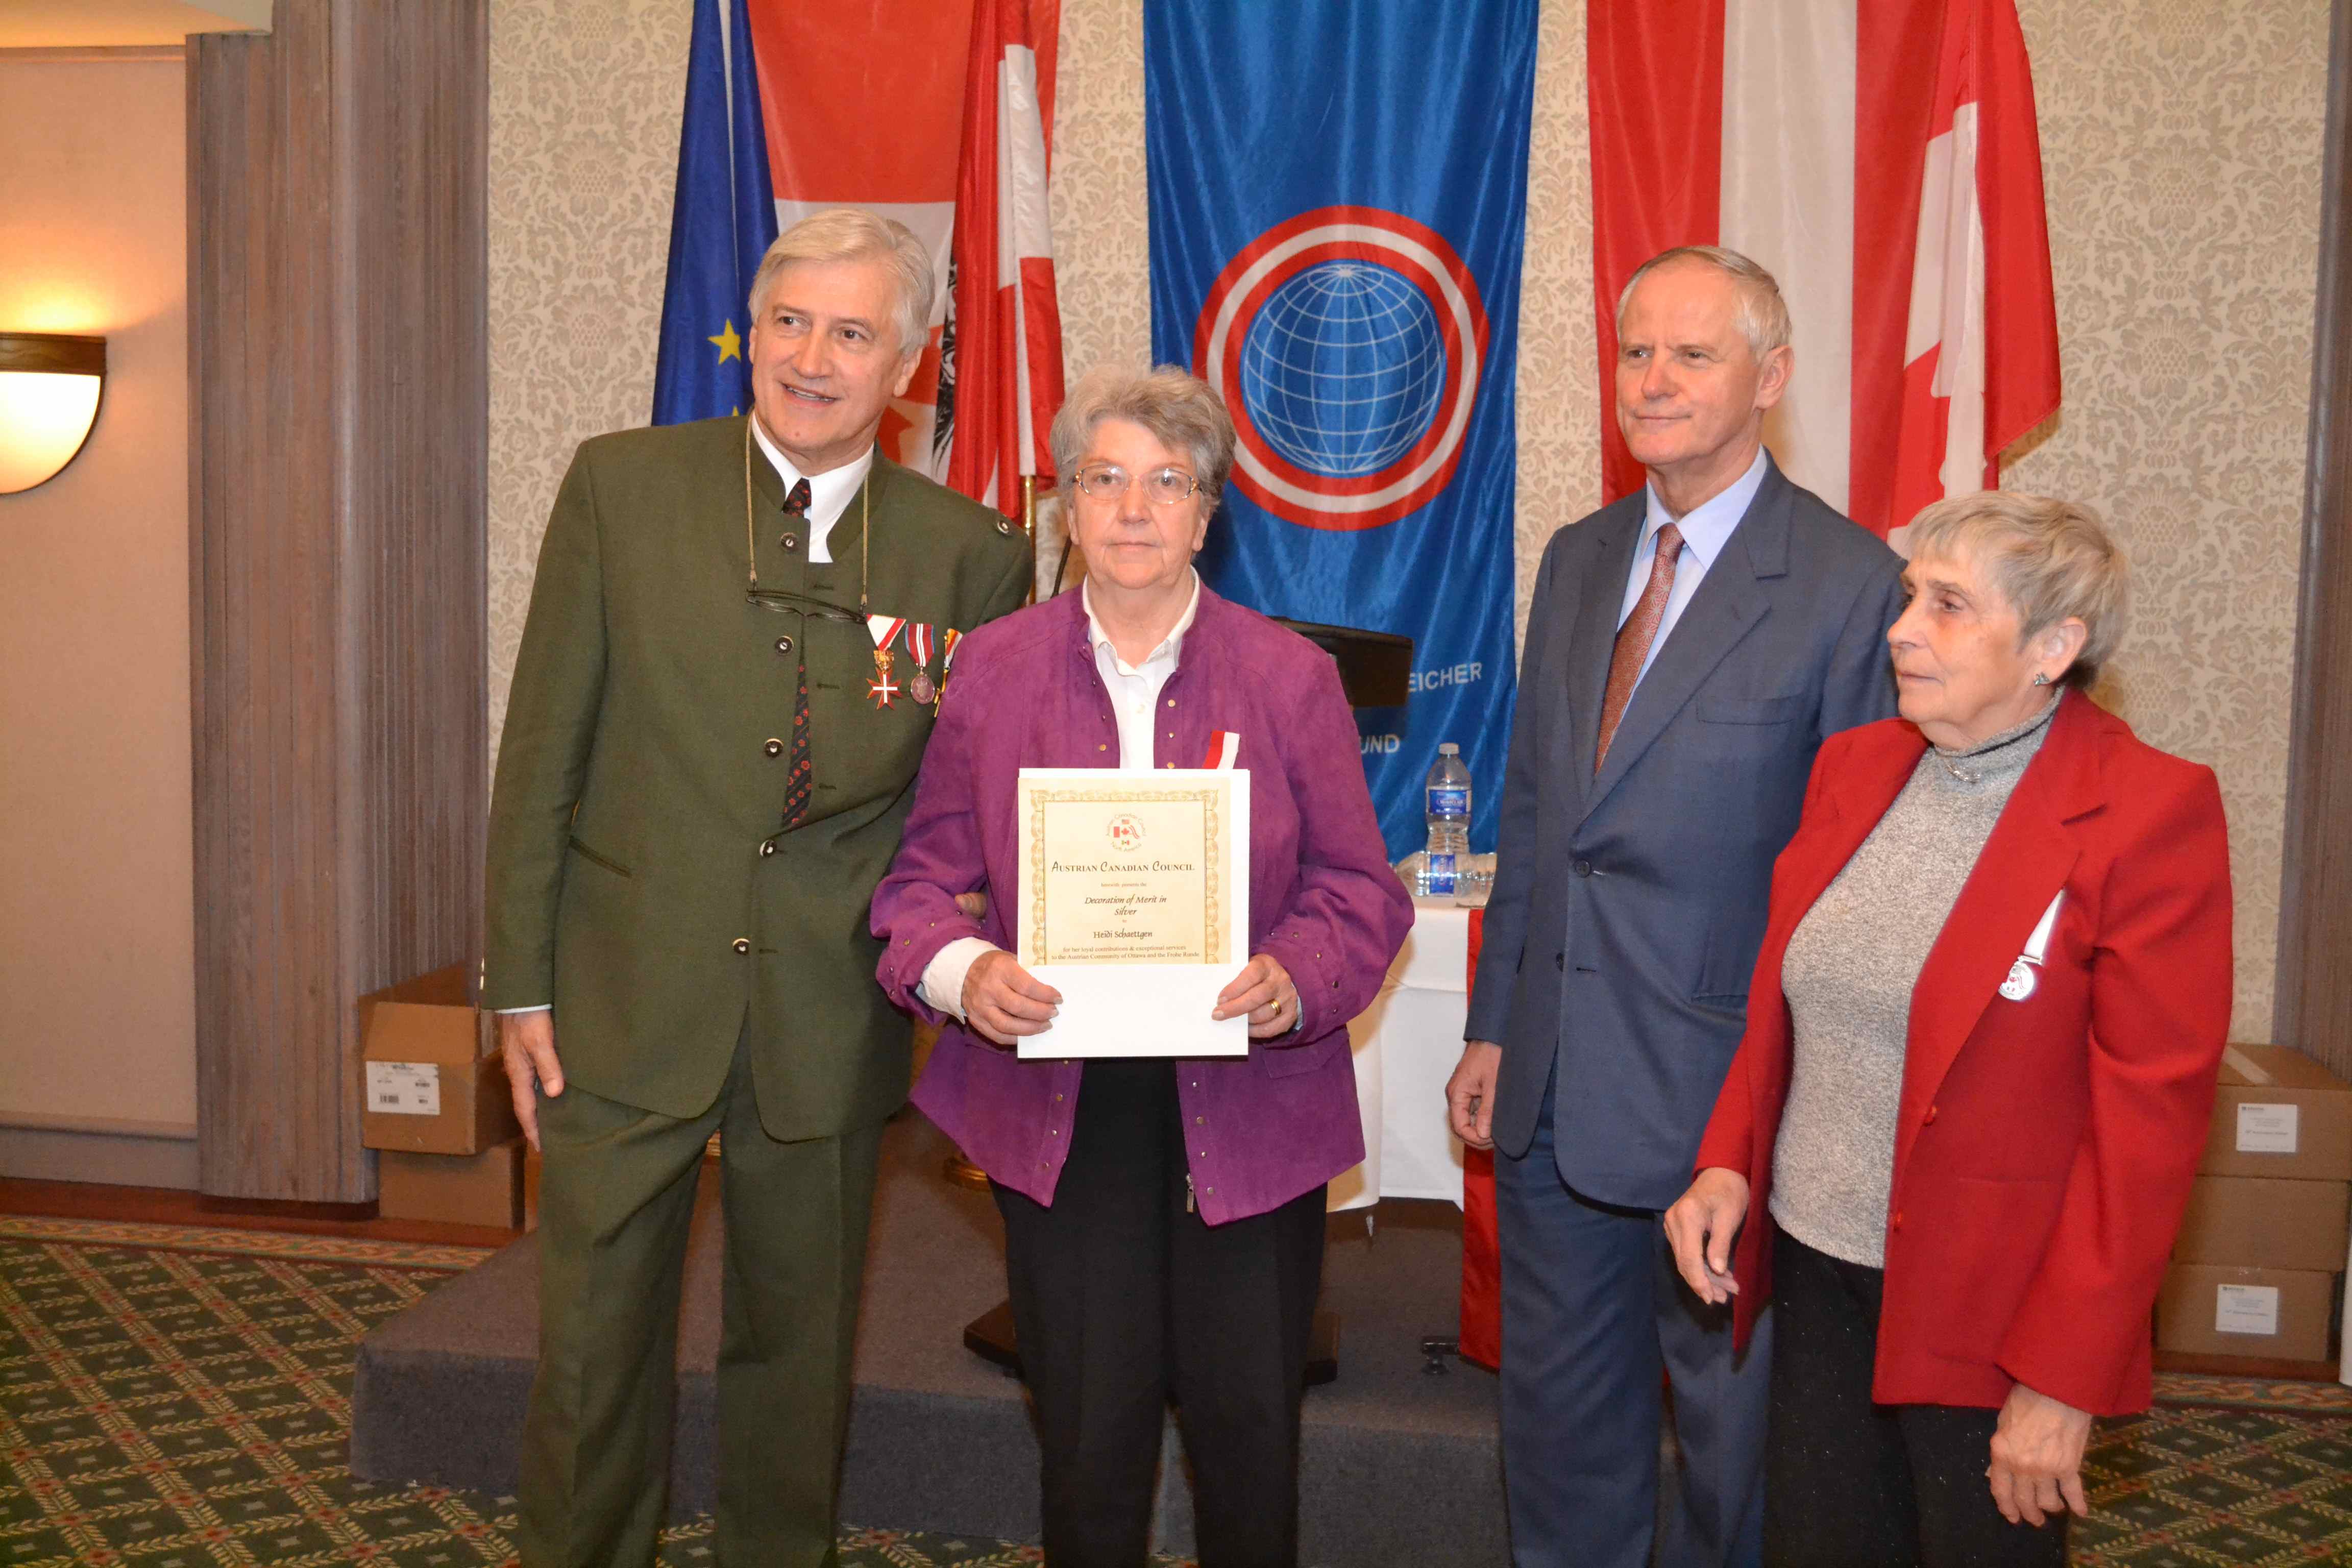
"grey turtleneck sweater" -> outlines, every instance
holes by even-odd
[[[1769,1209],[1780,1226],[1807,1247],[1850,1262],[1881,1268],[1913,987],[2014,786],[2041,746],[2056,707],[2054,700],[2032,719],[1963,752],[1930,747],[1889,809],[1791,934],[1781,977],[1793,1026],[1792,1076],[1776,1144]]]

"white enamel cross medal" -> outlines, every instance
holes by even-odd
[[[905,626],[905,618],[869,615],[866,618],[875,650],[876,679],[869,683],[869,697],[878,710],[891,707],[900,689],[892,679],[894,659],[890,648],[901,627]]]

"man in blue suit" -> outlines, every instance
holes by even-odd
[[[1769,1319],[1735,1359],[1727,1308],[1706,1308],[1676,1278],[1660,1217],[1688,1184],[1696,1145],[1741,1035],[1775,858],[1796,826],[1814,752],[1826,736],[1896,710],[1885,633],[1903,607],[1899,559],[1885,544],[1782,476],[1762,446],[1762,423],[1792,374],[1787,310],[1771,275],[1738,253],[1709,247],[1666,251],[1636,273],[1618,305],[1617,421],[1649,484],[1552,537],[1534,592],[1503,799],[1500,851],[1463,1058],[1447,1089],[1453,1128],[1467,1143],[1496,1147],[1503,1305],[1502,1428],[1511,1541],[1517,1568],[1642,1568],[1651,1558],[1657,1499],[1662,1370],[1670,1380],[1682,1465],[1657,1561],[1669,1566],[1753,1563],[1759,1559]]]

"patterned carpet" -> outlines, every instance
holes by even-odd
[[[367,1329],[486,1255],[472,1249],[222,1230],[0,1216],[0,1568],[104,1564],[145,1568],[371,1563],[421,1568],[502,1563],[510,1558],[511,1500],[437,1490],[371,1489],[352,1481],[342,1463],[354,1345]],[[2087,1464],[2095,1510],[2074,1531],[2076,1563],[2155,1568],[2352,1562],[2352,1389],[2203,1377],[2165,1376],[2155,1412],[2102,1426]],[[860,1529],[842,1538],[843,1568],[1003,1568],[1042,1560],[1034,1548],[941,1535]],[[666,1568],[708,1568],[709,1523],[706,1519],[670,1532],[663,1547]]]

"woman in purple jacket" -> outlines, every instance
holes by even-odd
[[[913,1099],[990,1175],[1005,1226],[1010,1296],[1043,1447],[1045,1553],[1052,1568],[1136,1568],[1144,1563],[1162,1410],[1172,1392],[1193,1471],[1202,1568],[1269,1568],[1296,1562],[1298,1413],[1309,1325],[1320,1281],[1326,1183],[1364,1157],[1347,1023],[1370,1002],[1412,919],[1410,900],[1389,867],[1366,786],[1356,728],[1331,659],[1304,639],[1207,590],[1192,567],[1233,460],[1234,429],[1215,392],[1180,369],[1098,371],[1080,381],[1054,423],[1052,452],[1086,574],[1083,588],[989,625],[961,642],[898,858],[873,901],[872,930],[888,942],[878,978],[897,1002],[948,1023]],[[1022,767],[1201,767],[1219,731],[1239,738],[1234,765],[1251,771],[1251,961],[1222,993],[1213,1017],[1247,1016],[1252,1045],[1246,1058],[1019,1060],[1015,1039],[1049,1031],[1059,996],[1015,962],[1007,919],[1017,883],[1015,782]],[[991,895],[980,920],[961,912],[957,894]]]

